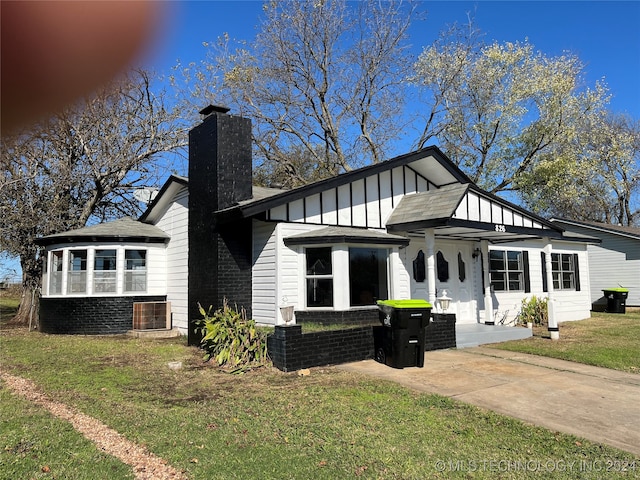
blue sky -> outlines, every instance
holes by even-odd
[[[640,120],[640,1],[424,1],[420,7],[428,12],[426,20],[414,24],[409,36],[416,54],[432,42],[446,25],[456,22],[466,22],[468,12],[473,14],[476,24],[486,35],[487,41],[511,42],[528,40],[538,50],[549,56],[559,55],[567,50],[577,55],[586,65],[586,83],[592,87],[598,79],[605,79],[613,96],[610,108],[617,112],[626,112]],[[205,41],[214,41],[226,32],[234,39],[252,40],[256,34],[262,12],[262,1],[187,1],[162,3],[166,10],[164,22],[146,57],[145,64],[160,73],[168,74],[179,58],[183,64],[204,59],[206,50],[201,43]],[[20,271],[17,263],[0,257],[0,277],[6,268]]]
[[[420,8],[427,11],[427,19],[414,24],[409,35],[416,54],[432,42],[447,24],[465,22],[469,12],[475,17],[476,24],[486,35],[487,41],[510,42],[528,40],[538,50],[549,56],[560,55],[566,50],[576,54],[586,65],[586,83],[591,86],[604,77],[613,95],[611,109],[617,112],[626,112],[640,119],[640,1],[423,1]],[[185,1],[166,3],[167,14],[159,36],[145,63],[159,72],[167,73],[179,58],[183,64],[204,59],[206,49],[201,44],[205,41],[213,41],[226,32],[233,38],[252,41],[256,33],[262,13],[262,1]]]

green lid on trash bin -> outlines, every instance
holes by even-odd
[[[407,299],[405,300],[378,300],[377,303],[379,306],[383,306],[395,308],[399,309],[404,308],[409,308],[413,309],[418,308],[432,308],[432,305],[427,301],[423,299]]]
[[[601,291],[608,292],[614,292],[627,293],[630,291],[626,288],[606,288],[608,289],[604,289]]]

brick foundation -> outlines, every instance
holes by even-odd
[[[96,297],[74,297],[40,298],[40,315],[39,328],[43,333],[96,335],[107,334],[122,334],[132,329],[133,323],[133,302],[159,302],[166,301],[166,296],[156,296]]]

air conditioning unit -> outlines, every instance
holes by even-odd
[[[171,329],[171,302],[134,302],[133,307],[133,330],[148,330]]]

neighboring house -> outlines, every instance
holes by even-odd
[[[590,290],[586,251],[589,238],[568,234],[561,227],[480,189],[436,147],[430,147],[295,189],[285,191],[251,186],[251,121],[227,114],[227,108],[209,107],[201,112],[208,116],[189,133],[189,179],[172,176],[134,227],[129,220],[122,236],[102,234],[120,224],[116,222],[40,239],[47,248],[48,272],[44,279],[41,318],[42,329],[64,321],[55,311],[65,311],[68,319],[75,316],[62,306],[104,302],[101,317],[110,317],[109,302],[141,294],[127,289],[127,275],[131,274],[130,250],[145,252],[146,294],[172,302],[173,326],[189,334],[189,343],[198,343],[192,322],[199,318],[198,305],[219,307],[226,297],[230,303],[246,308],[248,315],[263,324],[283,324],[281,307],[293,307],[297,321],[367,322],[377,319],[376,299],[428,299],[438,311],[444,290],[452,300],[447,313],[455,313],[459,324],[491,323],[517,315],[522,299],[534,295],[551,297],[550,330],[557,333],[557,322],[585,318],[590,316]],[[117,285],[106,291],[91,287],[105,267],[102,250],[111,251],[109,263]],[[77,249],[86,251],[86,263],[76,262]],[[102,228],[100,234],[82,235],[91,229]],[[74,278],[78,267],[87,275]],[[90,323],[95,319],[86,317],[76,321]],[[86,282],[84,289],[73,285]]]
[[[554,224],[559,225],[566,230],[598,238],[601,243],[588,245],[588,251],[591,300],[594,310],[603,310],[607,303],[602,290],[621,287],[629,289],[628,297],[626,301],[626,306],[640,306],[640,228],[628,227],[592,222],[576,221],[556,218],[551,220]]]

